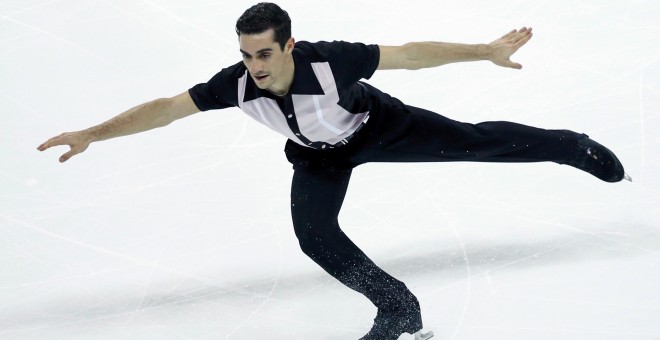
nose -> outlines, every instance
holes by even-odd
[[[258,74],[263,71],[263,63],[257,60],[254,60],[250,61],[250,62],[248,66],[247,66],[251,74],[255,75]]]

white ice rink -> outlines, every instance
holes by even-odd
[[[133,106],[160,97],[177,95],[240,59],[234,21],[255,1],[95,0],[0,0],[0,339],[357,339],[370,329],[376,310],[367,299],[334,281],[299,250],[289,216],[289,192],[292,170],[283,153],[285,139],[235,109],[199,113],[158,130],[93,144],[87,151],[60,165],[58,159],[69,147],[56,147],[40,153],[35,148],[51,136],[96,125]],[[465,63],[418,71],[380,71],[368,82],[408,103],[463,121],[507,120],[547,128],[564,128],[585,133],[615,151],[635,181],[608,184],[572,168],[551,163],[529,164],[366,164],[355,169],[340,219],[343,230],[378,264],[408,285],[420,299],[425,325],[438,339],[503,340],[581,340],[660,339],[660,5],[658,0],[285,1],[278,2],[291,16],[296,40],[343,40],[392,45],[418,40],[487,43],[516,27],[532,26],[535,37],[512,58],[524,65],[521,71],[496,67],[489,62]]]

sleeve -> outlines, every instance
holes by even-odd
[[[237,78],[235,77],[236,69],[240,63],[231,67],[223,69],[211,78],[208,82],[198,84],[189,89],[188,91],[195,104],[199,110],[204,111],[238,106],[237,91]]]
[[[347,83],[353,83],[363,79],[369,79],[374,73],[378,67],[380,56],[380,50],[378,46],[374,44],[368,45],[361,43],[351,43],[343,41],[334,41],[327,44],[327,57],[336,78],[340,81]]]

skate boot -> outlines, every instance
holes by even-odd
[[[433,331],[425,334],[420,331],[423,327],[420,307],[417,299],[413,297],[413,300],[404,304],[393,310],[385,311],[379,308],[378,312],[371,330],[359,340],[396,340],[404,333],[415,334],[415,340],[424,340],[433,337]]]
[[[567,162],[567,164],[589,173],[602,180],[608,182],[618,182],[625,178],[631,182],[631,178],[624,172],[623,166],[614,153],[604,146],[594,141],[585,135],[577,141],[577,149],[573,158]]]

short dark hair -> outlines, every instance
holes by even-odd
[[[284,50],[286,43],[291,37],[291,21],[287,12],[282,9],[277,5],[273,3],[261,2],[246,10],[237,21],[236,26],[236,32],[239,36],[242,34],[258,34],[266,31],[271,28],[274,30],[274,40],[279,43],[281,49]]]

